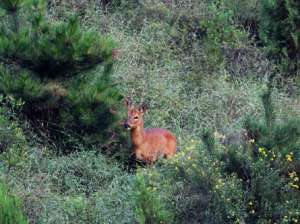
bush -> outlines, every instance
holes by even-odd
[[[243,192],[241,186],[241,182],[235,175],[223,177],[220,172],[220,165],[216,151],[211,152],[206,151],[207,147],[194,140],[190,140],[188,144],[173,158],[167,161],[163,161],[154,168],[150,169],[143,173],[146,185],[143,189],[147,189],[157,195],[160,195],[160,200],[165,204],[165,208],[172,212],[174,219],[173,223],[232,223],[244,220],[245,212],[245,208],[243,204]],[[143,190],[138,193],[142,194]]]
[[[3,224],[24,224],[28,223],[22,212],[22,210],[20,202],[16,197],[16,196],[10,194],[7,190],[5,186],[1,183],[0,186],[0,222]]]
[[[247,131],[248,142],[238,148],[229,147],[227,152],[223,154],[222,162],[224,162],[223,171],[228,174],[236,174],[239,178],[243,180],[244,195],[245,201],[248,201],[247,209],[248,213],[246,220],[247,223],[274,223],[272,222],[287,223],[299,219],[299,213],[294,211],[299,210],[298,204],[300,199],[298,194],[299,188],[299,157],[298,153],[299,143],[299,119],[295,119],[289,117],[283,122],[276,118],[276,112],[271,97],[272,89],[270,84],[264,88],[261,98],[264,108],[264,115],[261,120],[254,117],[247,117],[244,126]]]
[[[104,189],[108,188],[111,183],[115,177],[122,174],[120,169],[115,162],[109,162],[108,159],[100,155],[98,155],[94,152],[81,152],[61,157],[54,160],[48,161],[46,173],[47,171],[51,177],[52,176],[51,180],[57,191],[66,194],[70,195],[79,194],[91,195],[95,192]]]
[[[0,92],[6,95],[11,95],[25,102],[21,110],[37,130],[45,132],[47,137],[46,141],[50,141],[51,145],[55,140],[60,145],[71,150],[74,145],[70,147],[71,141],[82,141],[89,144],[98,144],[103,143],[113,135],[112,133],[117,131],[117,116],[111,112],[110,108],[116,107],[116,103],[122,98],[117,89],[113,87],[108,78],[104,75],[90,73],[88,77],[77,78],[77,80],[72,80],[68,88],[64,87],[60,82],[50,80],[46,83],[27,72],[13,73],[1,66],[0,77],[1,82],[0,87]],[[111,139],[113,142],[117,139]]]
[[[0,170],[5,177],[8,186],[19,194],[24,204],[24,211],[30,223],[117,223],[134,223],[134,209],[135,203],[132,197],[134,188],[133,184],[134,176],[130,175],[124,171],[118,163],[96,151],[90,150],[75,152],[65,156],[56,156],[49,149],[44,146],[31,146],[27,151],[27,156],[21,169],[14,169],[13,172],[6,173],[2,172],[4,169],[0,165]]]
[[[110,75],[112,71],[114,42],[111,38],[102,36],[96,32],[82,30],[76,17],[68,17],[65,21],[55,22],[45,17],[45,2],[41,0],[28,2],[18,1],[16,6],[12,6],[13,1],[7,0],[3,6],[8,15],[19,14],[23,18],[10,21],[11,25],[15,20],[18,29],[13,29],[3,21],[2,26],[3,34],[0,38],[0,59],[4,64],[0,68],[0,93],[7,96],[11,95],[25,102],[22,111],[26,118],[30,120],[37,133],[44,135],[44,140],[57,145],[61,148],[61,152],[68,152],[74,150],[78,144],[95,144],[102,148],[111,149],[114,142],[116,142],[117,124],[118,117],[113,111],[122,97],[112,81]],[[34,10],[34,14],[28,15],[31,6]]]
[[[288,74],[290,73],[295,75],[299,69],[300,53],[300,31],[299,33],[300,25],[300,21],[299,17],[300,13],[300,5],[299,1],[295,0],[265,0],[261,2],[261,8],[259,26],[259,35],[262,41],[268,49],[271,57],[277,61],[281,62],[285,72]]]
[[[23,24],[18,18],[16,21],[20,27],[15,31],[5,24],[1,23],[1,27],[3,34],[0,38],[0,57],[2,60],[16,62],[20,65],[35,71],[40,78],[47,77],[53,78],[57,77],[74,75],[74,73],[84,69],[91,68],[101,63],[112,64],[112,49],[116,46],[111,38],[100,36],[99,33],[81,30],[78,19],[73,16],[67,18],[67,21],[61,22],[51,22],[47,20],[44,14],[45,10],[44,1],[40,1],[34,1],[27,7],[33,7],[35,13],[28,15],[29,18],[23,18],[26,22]],[[19,4],[24,3],[20,0]],[[17,9],[16,13],[20,12]],[[7,10],[8,13],[12,11]],[[27,8],[23,6],[25,10]]]
[[[264,108],[264,115],[263,119],[259,120],[249,116],[245,120],[244,125],[248,133],[249,138],[253,139],[255,143],[256,148],[254,148],[255,152],[260,153],[257,151],[260,147],[266,149],[268,154],[272,151],[276,154],[280,154],[279,157],[284,157],[291,153],[295,153],[297,159],[299,157],[298,152],[300,132],[299,125],[300,120],[296,118],[287,117],[284,121],[280,121],[276,116],[276,113],[272,99],[272,88],[270,84],[266,87],[265,87],[261,96],[262,101]]]
[[[0,90],[24,100],[22,111],[29,117],[38,118],[41,123],[42,134],[52,136],[52,141],[62,140],[74,148],[75,142],[82,145],[82,138],[90,142],[96,143],[95,147],[77,146],[82,151],[58,157],[50,152],[45,143],[26,148],[27,155],[22,168],[5,173],[8,185],[18,193],[24,202],[27,215],[31,223],[152,223],[281,223],[296,223],[299,219],[299,157],[297,149],[299,145],[298,120],[289,118],[292,112],[290,104],[295,102],[277,89],[271,94],[275,99],[273,108],[264,110],[256,94],[261,85],[261,79],[247,77],[233,78],[239,76],[268,75],[270,65],[263,52],[250,41],[237,20],[243,21],[256,16],[233,8],[236,1],[151,1],[140,2],[134,7],[116,8],[115,14],[100,11],[101,18],[93,28],[108,30],[121,42],[122,49],[114,78],[125,95],[131,95],[139,101],[145,98],[151,109],[145,121],[145,126],[166,127],[177,135],[179,151],[174,158],[157,162],[154,166],[138,170],[136,175],[128,174],[117,164],[98,152],[98,145],[110,136],[110,129],[115,130],[115,116],[105,115],[98,117],[102,109],[106,112],[116,104],[112,96],[119,95],[114,85],[106,86],[108,76],[102,75],[105,68],[98,66],[93,70],[87,70],[84,63],[66,74],[56,76],[39,74],[33,67],[23,63],[7,66],[1,76]],[[48,1],[49,5],[56,3],[63,6],[74,4],[78,10],[87,10],[83,7],[94,8],[99,1],[91,4],[80,1]],[[254,1],[237,1],[246,8],[251,7]],[[246,113],[251,114],[242,128],[243,118]],[[264,101],[269,103],[268,94],[264,94]],[[235,136],[230,136],[229,130],[234,129]],[[7,165],[1,163],[0,169],[5,170]],[[109,128],[104,121],[106,117],[110,124]],[[277,114],[268,116],[271,110]],[[126,21],[130,23],[131,27],[125,26]],[[120,14],[127,14],[120,20]],[[134,29],[134,35],[127,30]],[[64,12],[61,6],[57,11]],[[23,71],[24,66],[30,71]]]
[[[204,129],[201,134],[201,142],[185,139],[186,142],[179,152],[172,159],[160,162],[153,168],[138,174],[143,176],[144,189],[155,190],[165,208],[174,214],[174,223],[286,223],[299,221],[299,157],[298,153],[299,143],[298,120],[288,117],[282,123],[280,118],[275,116],[277,112],[271,98],[271,89],[268,85],[263,88],[262,101],[264,106],[262,111],[264,115],[261,120],[257,117],[247,118],[243,127],[247,130],[240,133],[244,136],[237,142],[228,141],[225,145],[220,144],[214,136],[224,139],[231,136],[223,136],[217,132],[213,133],[210,129]],[[147,195],[144,191],[140,189],[138,194]]]
[[[17,114],[19,110],[22,105],[22,102],[13,98],[5,97],[0,94],[0,158],[2,162],[1,166],[2,165],[6,167],[6,171],[10,171],[11,169],[18,168],[22,167],[27,156],[26,153],[28,144],[26,140],[23,132],[16,117],[16,112]]]
[[[146,179],[143,174],[137,173],[135,182],[136,186],[134,198],[136,202],[136,206],[135,211],[137,222],[141,224],[164,223],[173,223],[173,214],[169,211],[167,209],[160,197],[156,187],[149,186],[149,183],[146,183]]]

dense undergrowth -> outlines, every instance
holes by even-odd
[[[166,0],[128,1],[119,0],[103,1],[23,1],[3,0],[0,4],[1,10],[0,62],[0,177],[6,188],[0,188],[0,194],[8,195],[7,200],[0,201],[0,214],[10,214],[4,223],[48,223],[258,223],[300,223],[300,209],[300,163],[299,76],[299,4],[294,0],[264,0],[170,1]],[[177,135],[179,151],[173,159],[158,161],[153,167],[141,167],[132,171],[128,167],[129,156],[128,133],[119,129],[126,112],[120,101],[122,96],[131,96],[136,103],[145,101],[150,108],[145,117],[145,127],[165,127]],[[30,15],[30,6],[36,9],[35,14]]]

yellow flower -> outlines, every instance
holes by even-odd
[[[294,161],[293,160],[292,154],[288,154],[285,156],[287,161],[290,162]]]
[[[292,188],[299,189],[299,185],[293,183],[289,183],[289,186]]]
[[[260,146],[258,150],[259,152],[259,153],[263,154],[266,158],[267,156],[267,152],[266,154],[265,148],[261,147]]]
[[[276,157],[276,153],[275,155],[274,151],[271,151],[272,156],[271,159],[272,160],[274,160]]]
[[[255,139],[251,139],[247,142],[251,143],[255,143]]]
[[[297,173],[294,171],[289,173],[288,174],[290,178],[292,178],[297,177]]]
[[[253,202],[251,201],[248,203],[251,207],[253,204]]]

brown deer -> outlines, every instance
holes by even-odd
[[[128,110],[128,117],[124,123],[124,127],[128,130],[130,130],[130,134],[133,153],[136,159],[150,165],[154,163],[158,158],[162,157],[169,158],[173,156],[176,152],[176,139],[174,135],[165,129],[159,128],[152,128],[144,129],[144,114],[147,109],[145,103],[138,107],[135,107],[132,103],[131,99],[127,97],[125,100],[125,104]]]

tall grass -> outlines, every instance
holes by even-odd
[[[21,205],[19,199],[15,196],[8,192],[7,188],[1,182],[0,187],[0,222],[3,224],[25,224],[28,222],[27,221],[23,214]]]

